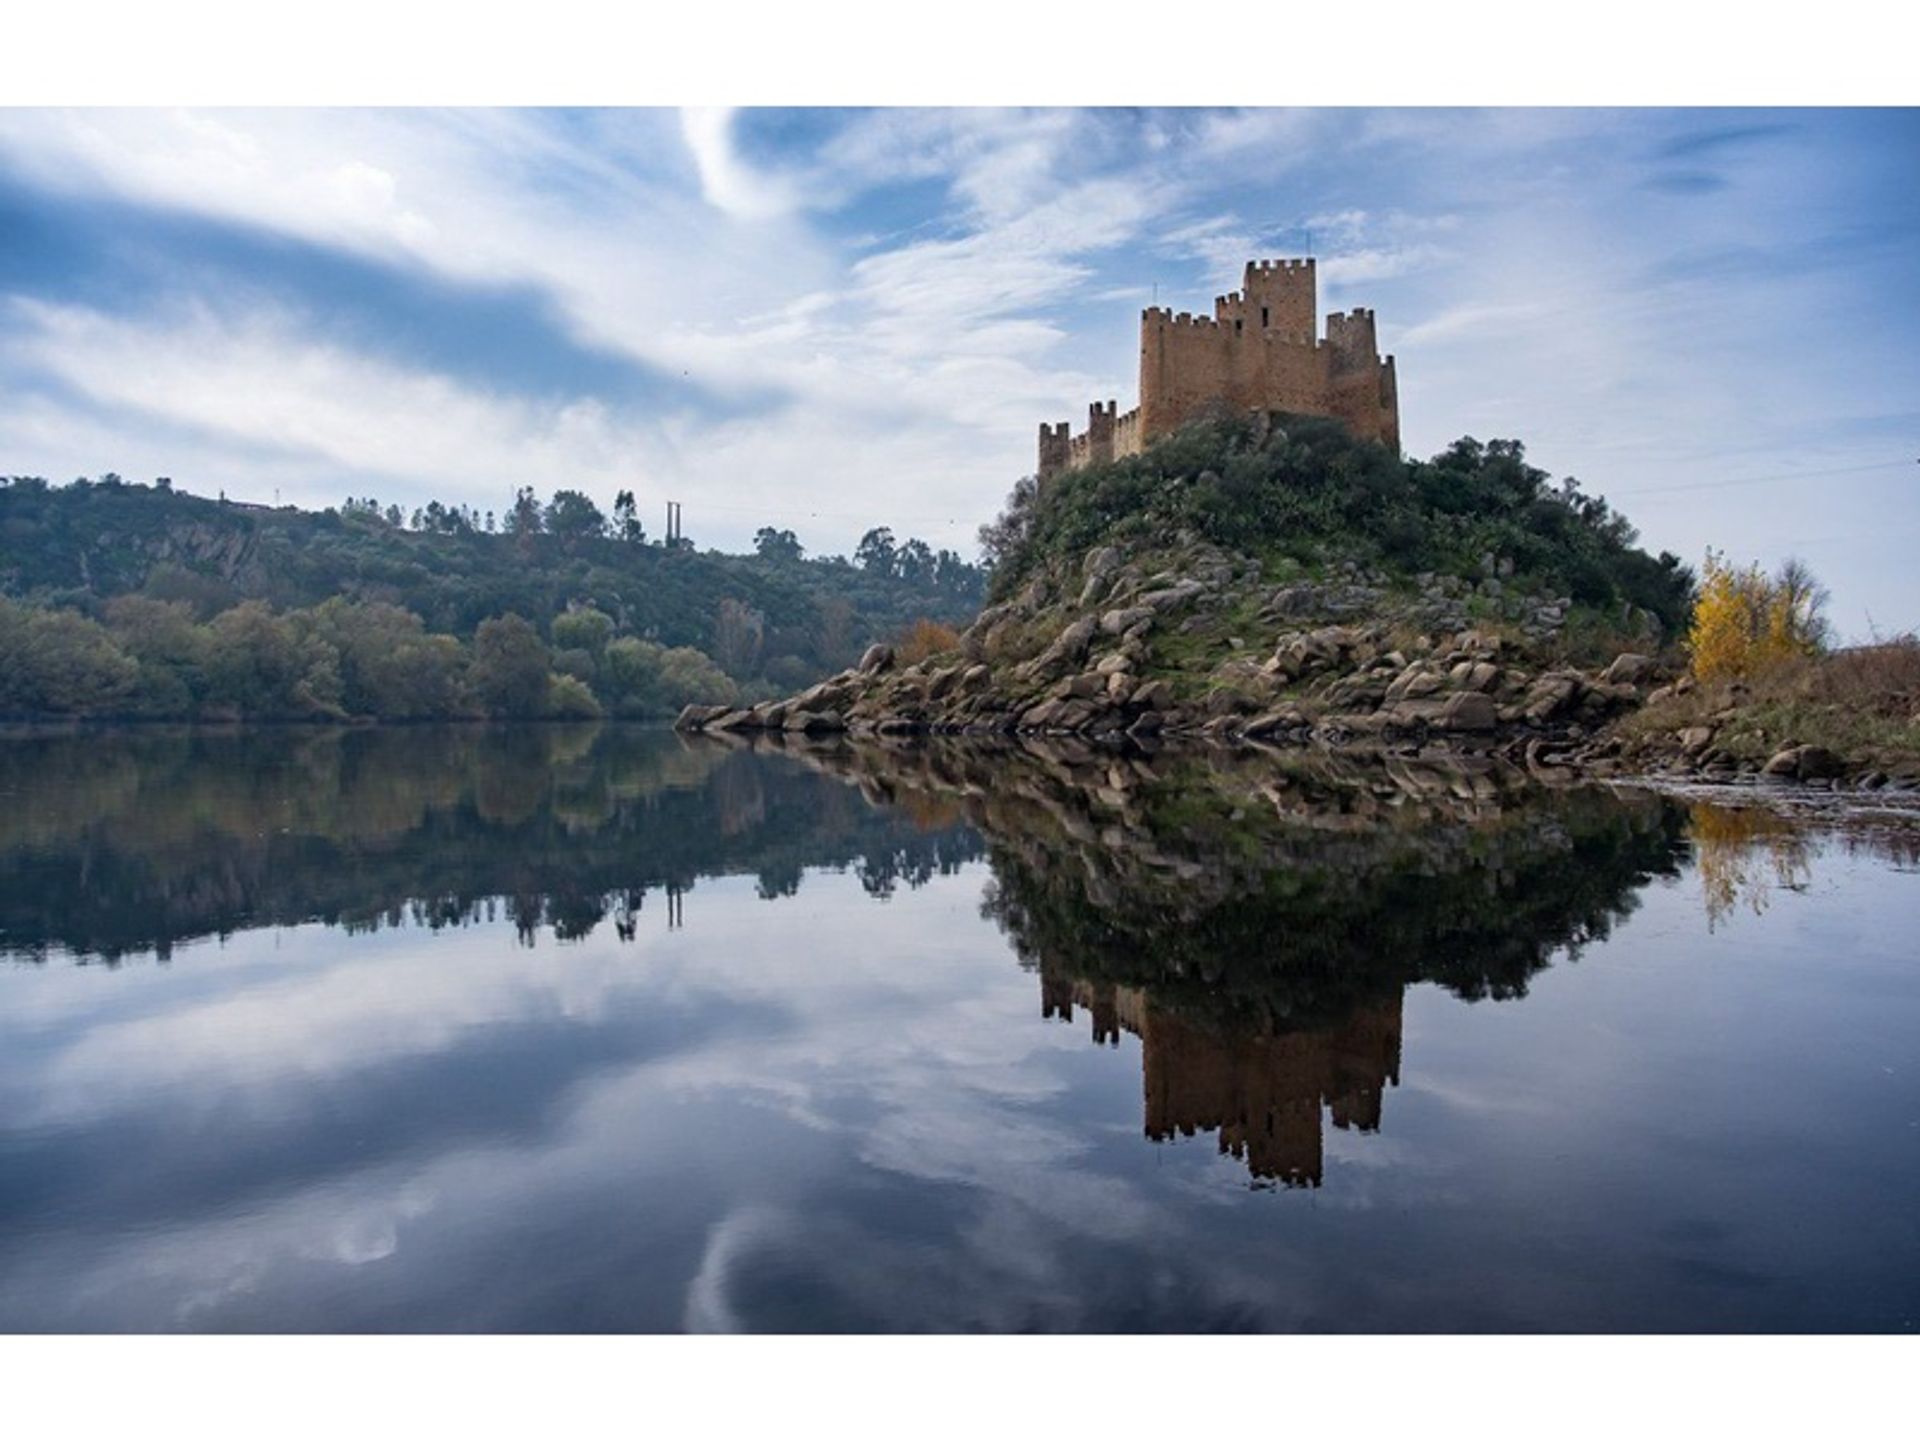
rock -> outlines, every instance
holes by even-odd
[[[1113,546],[1103,546],[1091,551],[1086,557],[1083,563],[1083,573],[1090,579],[1107,579],[1120,567],[1123,558],[1118,548]]]
[[[1637,685],[1649,678],[1657,668],[1654,659],[1641,654],[1626,652],[1617,656],[1599,677],[1603,683]]]
[[[1097,626],[1095,619],[1089,616],[1076,621],[1064,628],[1044,652],[1030,663],[1035,673],[1043,673],[1059,669],[1066,665],[1078,663],[1087,653]]]
[[[1242,727],[1242,733],[1250,737],[1259,737],[1280,731],[1308,727],[1310,723],[1305,715],[1294,706],[1281,706],[1255,716]]]
[[[1107,685],[1107,677],[1097,672],[1087,672],[1071,677],[1064,685],[1064,698],[1090,698],[1105,692]]]
[[[723,705],[709,705],[687,704],[675,720],[674,729],[688,731],[703,729],[712,721],[727,713],[730,707]]]
[[[1682,753],[1691,757],[1703,754],[1712,743],[1716,733],[1713,728],[1706,726],[1691,726],[1682,729],[1676,734]]]
[[[1830,779],[1839,776],[1844,771],[1844,764],[1840,756],[1827,748],[1816,745],[1804,745],[1799,750],[1797,773],[1802,780]]]
[[[1130,631],[1137,625],[1151,622],[1155,611],[1145,606],[1110,609],[1099,618],[1098,625],[1101,632],[1108,635],[1119,635]]]
[[[1210,692],[1206,698],[1205,705],[1208,713],[1215,716],[1234,715],[1252,712],[1258,708],[1258,702],[1244,693],[1230,687],[1221,687]]]
[[[1141,685],[1132,695],[1132,703],[1146,710],[1164,710],[1170,708],[1173,702],[1173,690],[1171,685],[1166,679],[1156,679]]]
[[[786,715],[780,728],[787,732],[818,733],[838,732],[845,729],[845,722],[840,716],[827,712],[792,709]]]
[[[1768,776],[1790,778],[1797,778],[1799,753],[1798,746],[1776,752],[1762,767],[1761,774]]]
[[[1524,706],[1527,718],[1539,722],[1545,722],[1571,708],[1579,699],[1585,687],[1584,679],[1577,672],[1557,671],[1539,677],[1528,690]]]
[[[1440,720],[1440,728],[1456,731],[1489,731],[1495,729],[1498,719],[1497,708],[1491,698],[1477,691],[1463,691],[1451,695],[1446,699]]]
[[[1206,588],[1201,582],[1189,578],[1181,580],[1165,588],[1148,591],[1138,597],[1138,604],[1154,613],[1178,607],[1194,599]]]
[[[1396,704],[1403,700],[1422,699],[1444,689],[1445,683],[1440,676],[1423,666],[1414,666],[1405,670],[1388,687],[1382,701],[1389,705]]]
[[[860,674],[869,675],[881,673],[893,666],[895,658],[895,652],[891,646],[883,643],[876,643],[868,647],[862,657],[857,668]]]

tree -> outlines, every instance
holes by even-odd
[[[0,598],[0,713],[63,714],[111,713],[134,689],[138,679],[138,665],[117,646],[107,631],[95,622],[72,611],[37,611]]]
[[[606,518],[588,496],[576,490],[560,490],[555,493],[545,510],[545,529],[569,545],[582,541],[603,536],[606,532]]]
[[[524,717],[542,714],[548,694],[549,653],[534,627],[521,616],[511,613],[483,621],[475,632],[472,677],[476,693],[490,715]]]
[[[548,678],[545,713],[553,718],[577,720],[598,718],[604,713],[589,685],[575,675],[555,674]]]
[[[726,597],[719,602],[714,627],[714,657],[727,673],[739,677],[751,674],[759,657],[764,639],[764,615],[750,606],[732,597]]]
[[[523,487],[516,491],[513,505],[505,516],[504,527],[506,532],[517,537],[524,537],[540,533],[544,527],[543,511],[531,487]]]
[[[1826,641],[1828,625],[1822,613],[1828,592],[1798,558],[1786,560],[1771,579],[1757,565],[1735,568],[1720,553],[1708,551],[1688,634],[1693,673],[1701,680],[1748,678],[1797,657],[1818,653]]]
[[[689,703],[733,703],[738,697],[737,685],[703,653],[690,647],[667,648],[635,637],[624,637],[609,644],[599,678],[599,693],[616,713],[629,716],[670,714]]]
[[[935,557],[929,546],[920,538],[911,538],[897,548],[894,557],[893,570],[897,576],[911,584],[920,585],[931,583],[935,573]]]
[[[864,533],[856,548],[854,558],[861,567],[870,573],[884,575],[892,575],[896,551],[893,533],[886,527],[876,527]]]
[[[616,627],[612,618],[593,606],[572,605],[552,622],[552,639],[557,648],[585,651],[597,665]]]
[[[644,527],[638,518],[636,497],[631,490],[621,490],[616,496],[613,508],[613,535],[627,544],[642,544],[646,538]]]
[[[1797,557],[1787,557],[1775,573],[1768,623],[1769,646],[1774,653],[1781,655],[1817,653],[1825,648],[1830,638],[1831,627],[1823,612],[1830,598],[1829,590],[1818,581],[1807,564]]]
[[[779,562],[799,562],[803,557],[804,549],[792,530],[763,527],[755,533],[754,544],[756,553],[764,559]]]

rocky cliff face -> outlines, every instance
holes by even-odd
[[[880,733],[1036,733],[1100,738],[1196,735],[1228,740],[1487,749],[1505,744],[1539,764],[1587,746],[1607,719],[1637,706],[1664,677],[1655,659],[1628,649],[1598,672],[1556,664],[1549,658],[1571,607],[1565,597],[1525,593],[1491,572],[1477,585],[1427,575],[1397,579],[1348,563],[1315,577],[1263,575],[1259,562],[1192,539],[1176,538],[1172,544],[1129,552],[1109,545],[1035,576],[1019,594],[980,613],[955,651],[904,664],[888,647],[874,646],[858,665],[789,699],[744,710],[690,707],[680,721],[684,729]]]

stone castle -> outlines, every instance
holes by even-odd
[[[1122,415],[1113,400],[1090,404],[1087,432],[1071,436],[1069,423],[1040,424],[1037,475],[1039,479],[1083,465],[1137,453],[1152,440],[1209,411],[1278,411],[1338,418],[1360,437],[1399,450],[1397,390],[1393,357],[1378,355],[1374,313],[1366,308],[1328,316],[1325,339],[1318,338],[1315,262],[1311,258],[1248,262],[1242,290],[1216,299],[1213,317],[1150,307],[1142,312],[1138,407]]]

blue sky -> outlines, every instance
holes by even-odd
[[[637,491],[650,527],[675,498],[697,543],[740,549],[763,522],[793,527],[812,550],[845,551],[870,523],[964,549],[1032,459],[1035,426],[1107,397],[1133,403],[1137,310],[1152,299],[1197,310],[1234,283],[1245,258],[1316,251],[1325,310],[1370,304],[1399,366],[1406,446],[1427,455],[1461,434],[1524,439],[1535,462],[1617,500],[1652,545],[1696,561],[1706,545],[1770,564],[1798,552],[1829,582],[1843,633],[1920,626],[1920,187],[1920,111],[1426,110],[1263,111],[0,111],[0,471],[170,477],[187,490],[319,506],[366,493],[410,507],[431,498],[501,510],[517,485]]]

